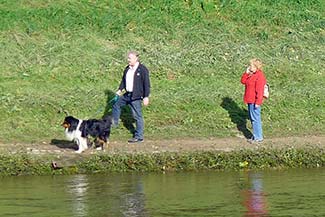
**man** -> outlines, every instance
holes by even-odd
[[[127,142],[133,143],[142,142],[144,138],[143,136],[144,130],[144,122],[142,114],[142,100],[144,106],[150,105],[149,104],[150,84],[149,73],[148,69],[144,65],[139,62],[139,54],[133,50],[128,53],[128,65],[125,69],[123,75],[118,91],[116,93],[119,97],[118,101],[113,105],[112,113],[113,119],[113,126],[117,126],[121,112],[121,106],[129,105],[131,109],[133,117],[136,122],[136,126],[134,136]]]

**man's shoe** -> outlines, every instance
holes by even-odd
[[[263,142],[263,140],[251,139],[249,139],[246,141],[252,144],[258,144]]]
[[[127,141],[130,143],[138,143],[143,142],[143,139],[135,138],[133,138]]]

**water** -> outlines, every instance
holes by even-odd
[[[0,196],[0,216],[28,216],[33,217],[44,216],[53,217],[58,216],[62,217],[67,216],[71,217],[94,216],[98,217],[105,216],[173,216],[177,217],[190,216],[283,216],[305,217],[310,216],[325,216],[325,168],[320,169],[302,169],[282,171],[245,172],[218,172],[214,171],[204,172],[192,172],[157,174],[118,174],[96,175],[57,176],[49,177],[6,177],[0,178],[1,187]]]

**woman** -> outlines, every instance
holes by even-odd
[[[258,59],[250,59],[250,65],[247,69],[243,74],[241,78],[241,83],[245,85],[244,101],[248,106],[249,118],[251,122],[253,130],[253,137],[247,141],[252,142],[263,142],[263,135],[261,117],[261,106],[263,102],[263,98],[264,88],[266,81],[265,76],[262,70],[262,62]]]

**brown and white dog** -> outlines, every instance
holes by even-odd
[[[97,148],[103,150],[105,145],[108,143],[112,121],[110,116],[107,116],[100,120],[96,119],[81,120],[76,118],[72,116],[66,116],[62,125],[65,129],[65,133],[66,137],[69,141],[74,141],[78,145],[78,149],[75,153],[81,153],[88,148],[88,136],[94,137],[94,141]]]

